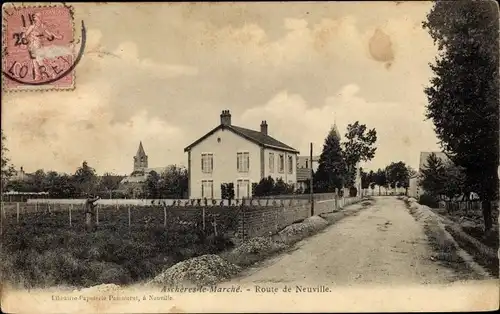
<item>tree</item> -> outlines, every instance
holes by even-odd
[[[156,171],[152,171],[148,174],[144,187],[144,193],[146,197],[147,198],[151,199],[155,199],[159,198],[159,191],[160,183],[159,185],[160,177]]]
[[[96,192],[97,182],[97,178],[95,170],[91,167],[90,167],[86,161],[83,161],[82,166],[78,168],[73,177],[76,191],[79,195],[86,194],[84,195],[93,194]]]
[[[428,100],[426,117],[432,120],[443,150],[455,165],[463,167],[466,175],[466,187],[475,189],[482,201],[483,216],[486,233],[492,228],[491,203],[497,199],[499,186],[497,171],[499,162],[499,76],[498,67],[499,61],[498,38],[499,22],[497,8],[492,1],[436,1],[423,24],[423,28],[427,30],[437,46],[440,53],[431,67],[435,75],[425,90]]]
[[[293,187],[285,182],[281,177],[276,180],[274,185],[272,194],[275,195],[284,195],[293,193]]]
[[[387,179],[390,184],[392,188],[396,187],[398,188],[403,187],[407,189],[409,185],[409,173],[408,168],[404,162],[400,161],[398,162],[394,162],[387,166],[386,171],[388,177]]]
[[[34,172],[31,176],[30,181],[32,188],[32,192],[43,192],[45,191],[46,183],[46,175],[43,169],[40,169]]]
[[[6,138],[3,132],[3,130],[0,131],[1,135],[1,191],[3,192],[6,187],[9,180],[11,178],[15,171],[13,167],[10,163],[10,159],[7,157],[8,149],[5,144],[6,142]]]
[[[234,183],[230,182],[231,183],[225,183],[221,184],[221,198],[224,199],[231,200],[235,198],[235,194]]]
[[[111,199],[112,197],[112,192],[117,189],[119,188],[120,183],[124,176],[120,176],[107,172],[100,178],[99,185],[99,190],[101,191],[105,191],[110,194],[109,195]]]
[[[71,198],[75,196],[75,187],[72,181],[72,178],[66,174],[59,174],[54,171],[50,171],[45,174],[43,181],[42,187],[44,191],[48,192],[52,198]]]
[[[160,198],[183,198],[188,190],[188,173],[186,168],[175,165],[171,165],[161,174],[161,178],[159,184],[159,190]]]
[[[255,186],[253,193],[254,196],[267,196],[272,195],[274,191],[274,187],[275,183],[273,178],[271,176],[267,176],[269,177],[262,178],[259,183]]]
[[[446,183],[446,179],[445,168],[442,160],[433,153],[428,156],[426,162],[426,166],[421,170],[422,174],[420,183],[423,189],[429,194],[435,197],[439,197],[444,194],[444,191]]]
[[[464,168],[459,166],[456,166],[451,163],[445,164],[445,175],[446,183],[444,186],[443,194],[447,196],[447,198],[451,200],[455,198],[460,195],[462,195],[464,191],[466,178]]]
[[[372,191],[372,196],[374,191],[376,183],[376,174],[373,170],[370,170],[369,174],[368,172],[368,178],[369,186]]]
[[[375,177],[375,181],[379,188],[379,196],[381,193],[381,187],[387,187],[387,179],[385,170],[381,169],[378,169],[376,174]]]
[[[333,192],[336,188],[340,189],[344,187],[344,183],[347,170],[343,155],[339,137],[335,128],[332,128],[326,138],[323,146],[323,150],[320,156],[318,164],[318,169],[314,175],[314,178],[313,182],[315,191],[320,192]]]
[[[361,187],[364,191],[365,190],[369,188],[370,180],[369,173],[365,172],[361,169]]]
[[[360,161],[370,161],[374,156],[377,148],[373,146],[377,140],[376,129],[367,130],[366,124],[360,124],[358,120],[353,124],[349,124],[347,128],[347,132],[345,135],[347,141],[343,143],[343,147],[344,157],[347,168],[347,186],[353,186],[357,166]]]

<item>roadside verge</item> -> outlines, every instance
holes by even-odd
[[[475,275],[475,279],[490,279],[498,276],[498,258],[494,254],[478,241],[467,235],[458,225],[434,212],[429,207],[419,204],[414,198],[400,197],[406,204],[410,214],[418,221],[422,223],[426,234],[435,251],[434,255],[432,258],[455,269],[460,273],[468,273],[472,270]]]

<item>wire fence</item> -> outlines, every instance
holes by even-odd
[[[225,234],[231,237],[239,233],[245,235],[248,231],[259,226],[263,230],[267,228],[274,232],[273,228],[267,226],[269,222],[259,217],[279,217],[277,219],[291,223],[295,221],[307,218],[311,215],[311,206],[310,199],[283,199],[275,198],[273,199],[258,199],[236,200],[229,203],[196,201],[188,200],[184,202],[173,202],[169,205],[159,202],[147,205],[111,205],[97,204],[91,216],[91,223],[95,228],[121,232],[130,231],[147,228],[157,228],[165,230],[182,227],[187,231],[198,231],[216,235]],[[80,230],[86,227],[86,211],[84,203],[76,204],[52,203],[19,203],[2,203],[1,214],[0,234],[12,229],[33,228],[41,232],[51,232],[58,229],[75,230]],[[318,194],[314,200],[314,210],[316,215],[336,210],[359,200],[359,197],[351,198],[339,197],[334,194]],[[282,225],[275,221],[274,225]]]

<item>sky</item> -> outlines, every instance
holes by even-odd
[[[432,122],[425,120],[427,98],[423,92],[433,74],[427,64],[434,61],[437,51],[429,35],[421,26],[432,4],[428,2],[364,2],[274,3],[168,3],[73,4],[76,27],[84,20],[87,30],[87,42],[82,60],[76,67],[75,90],[69,91],[2,93],[2,128],[7,138],[8,155],[16,168],[22,166],[29,172],[41,169],[72,173],[85,160],[100,173],[130,174],[140,140],[148,156],[150,168],[173,164],[188,165],[184,148],[219,124],[221,110],[230,110],[233,124],[258,130],[261,120],[267,120],[269,135],[309,155],[309,143],[313,143],[314,154],[320,154],[326,136],[335,122],[343,135],[348,124],[357,121],[377,130],[377,150],[374,158],[362,166],[367,169],[376,169],[400,160],[417,169],[421,151],[439,150]]]

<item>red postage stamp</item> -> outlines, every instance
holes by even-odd
[[[72,8],[64,5],[28,6],[3,8],[3,28],[4,34],[2,54],[3,60],[3,86],[5,91],[26,90],[43,90],[52,89],[59,90],[74,89],[75,76],[73,63],[75,59],[74,42],[74,26]]]

